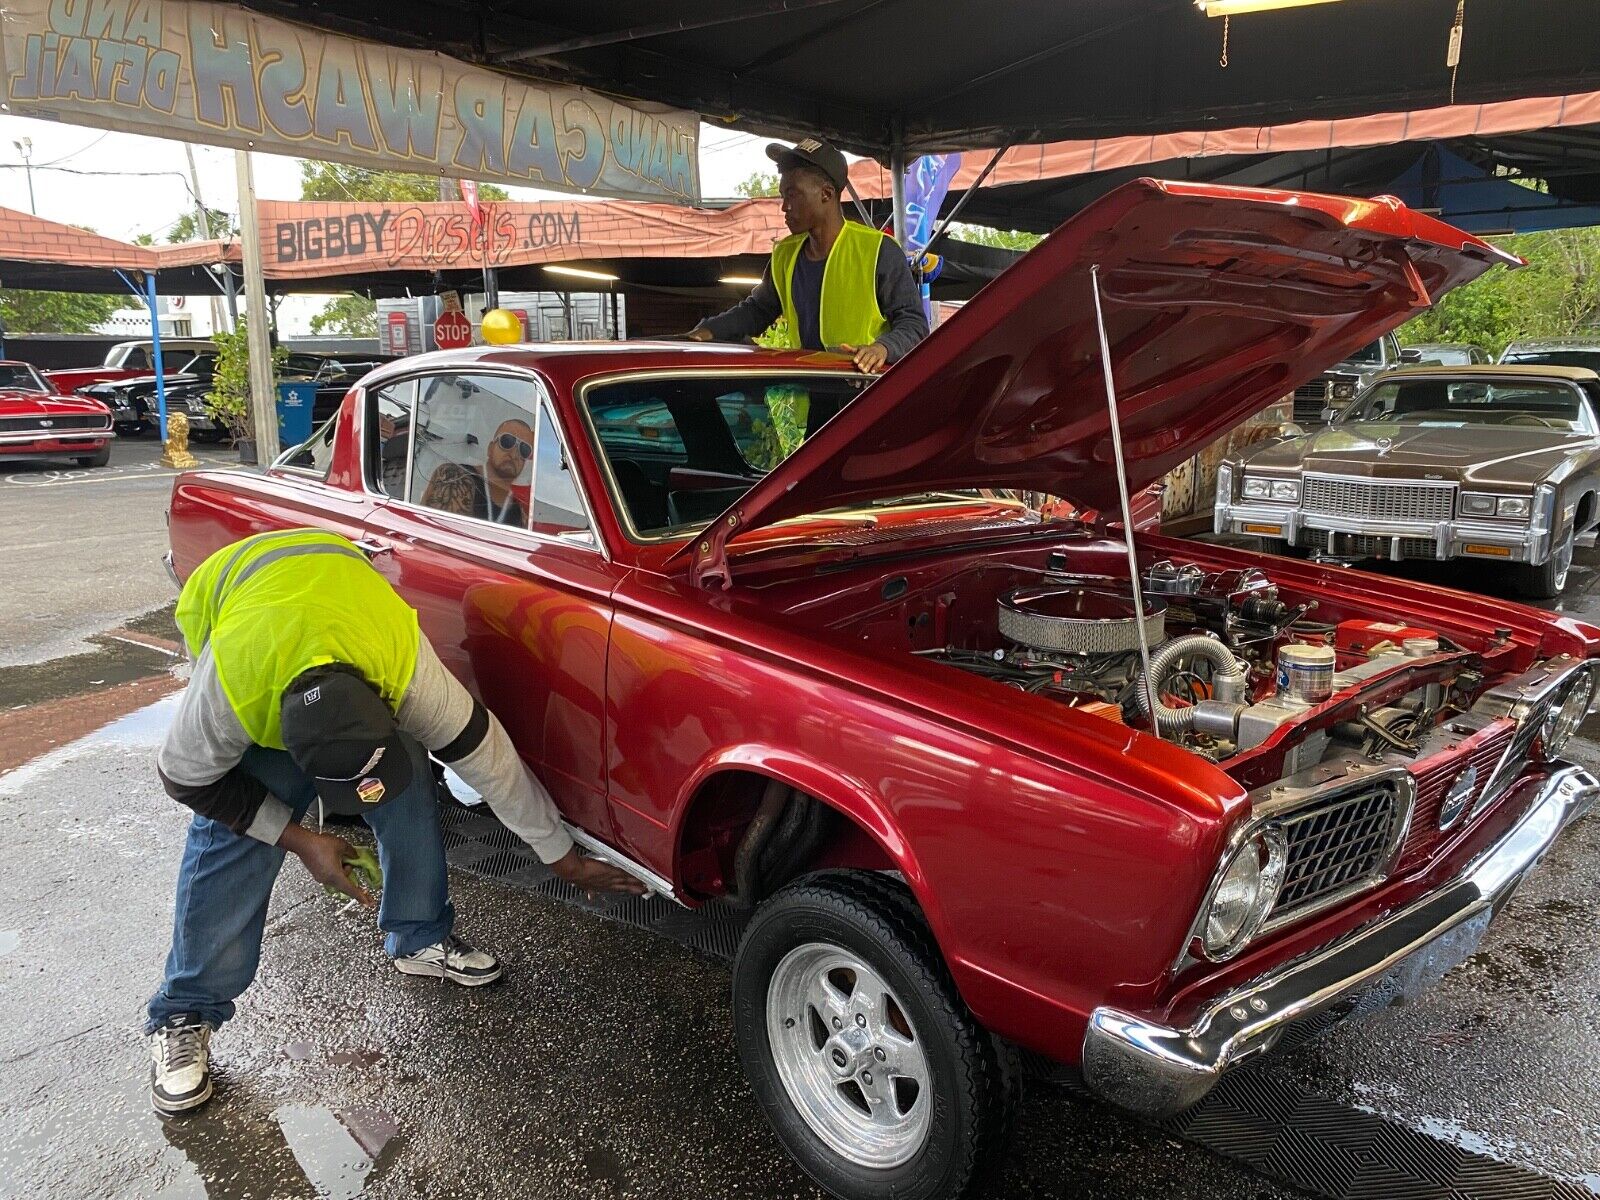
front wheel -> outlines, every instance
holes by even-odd
[[[735,965],[733,1001],[736,1039],[744,1069],[766,1114],[787,1150],[810,1176],[834,1195],[852,1200],[926,1200],[970,1196],[999,1162],[1012,1100],[1010,1080],[997,1045],[966,1010],[914,902],[904,887],[880,876],[836,872],[808,878],[783,889],[762,906],[746,931]]]
[[[1517,589],[1524,597],[1532,599],[1553,599],[1559,596],[1565,588],[1574,554],[1575,534],[1574,530],[1569,532],[1554,548],[1548,559],[1542,564],[1529,564],[1518,567],[1515,579]]]
[[[78,456],[74,459],[80,468],[94,468],[107,466],[110,460],[111,448],[108,444],[91,455]]]

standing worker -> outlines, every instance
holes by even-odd
[[[644,892],[644,886],[623,871],[578,853],[548,793],[527,771],[501,724],[448,673],[418,626],[417,616],[349,540],[324,531],[297,529],[259,535],[221,549],[204,561],[183,587],[176,613],[194,669],[158,758],[158,772],[169,795],[195,810],[178,876],[173,938],[162,985],[149,1002],[145,1032],[152,1037],[152,1103],[165,1115],[193,1110],[212,1096],[208,1042],[256,973],[271,890],[286,854],[298,856],[314,878],[372,908],[375,899],[345,870],[352,847],[343,839],[300,824],[308,810],[360,815],[375,833],[384,880],[377,921],[396,969],[474,987],[494,981],[502,971],[496,957],[455,937],[430,751],[483,795],[496,815],[561,878],[587,891]]]
[[[840,150],[816,139],[806,139],[793,147],[769,144],[766,153],[778,166],[782,215],[792,235],[777,242],[761,279],[746,299],[727,311],[702,321],[687,337],[700,341],[734,341],[761,334],[781,316],[787,321],[787,347],[848,352],[860,370],[875,374],[899,359],[930,332],[919,291],[904,255],[892,238],[865,225],[845,220],[841,204],[847,181],[847,165]]]

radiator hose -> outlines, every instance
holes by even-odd
[[[1163,689],[1176,664],[1183,659],[1202,658],[1214,666],[1212,681],[1214,700],[1237,705],[1245,696],[1248,679],[1248,666],[1239,660],[1219,641],[1203,635],[1191,635],[1169,641],[1151,654],[1149,661],[1149,687],[1142,672],[1135,687],[1136,702],[1141,713],[1153,723],[1159,734],[1169,737],[1181,736],[1193,729],[1198,707],[1173,708],[1161,700]],[[1150,711],[1150,695],[1154,693],[1156,710]]]

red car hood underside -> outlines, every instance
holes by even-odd
[[[833,507],[932,490],[989,487],[1041,491],[1096,509],[1115,511],[1118,501],[1095,318],[1092,268],[1098,268],[1131,489],[1148,485],[1226,432],[1495,263],[1517,264],[1521,260],[1387,197],[1374,200],[1141,179],[1111,192],[1070,220],[966,305],[767,476],[692,543],[701,567],[721,557],[723,542],[745,530]]]

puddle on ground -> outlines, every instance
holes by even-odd
[[[14,951],[19,944],[20,938],[18,931],[0,930],[0,958]]]
[[[311,1186],[326,1200],[356,1200],[364,1190],[369,1176],[398,1130],[398,1125],[390,1115],[375,1109],[353,1108],[337,1112],[322,1106],[293,1104],[282,1106],[273,1112],[285,1141]]]

